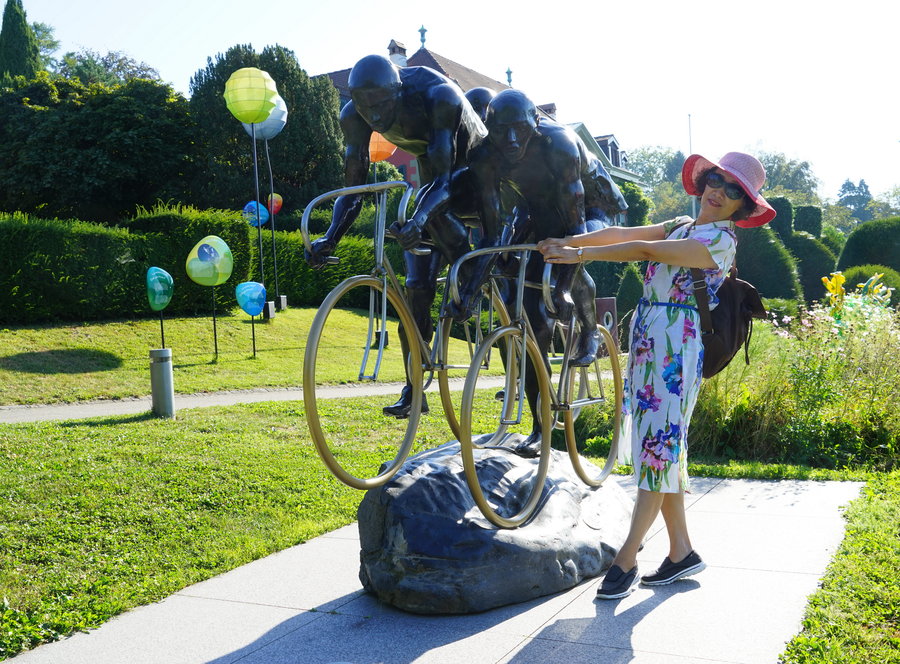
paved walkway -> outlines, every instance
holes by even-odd
[[[860,482],[759,481],[695,478],[687,502],[692,539],[709,566],[698,576],[655,589],[639,587],[631,596],[617,601],[595,601],[598,579],[589,580],[566,592],[469,616],[418,616],[401,612],[364,593],[359,582],[359,538],[354,524],[180,591],[161,602],[132,610],[91,631],[23,653],[12,660],[19,664],[366,664],[383,663],[542,664],[546,663],[675,664],[702,663],[775,664],[787,641],[799,632],[808,596],[814,591],[844,534],[841,507],[859,495]],[[0,422],[42,419],[78,418],[149,410],[149,399],[64,406],[0,408]],[[277,390],[177,397],[177,408],[252,401],[302,398],[300,391]],[[642,570],[653,570],[668,552],[662,520],[653,526],[638,561]],[[634,493],[631,477],[612,477],[628,491]]]

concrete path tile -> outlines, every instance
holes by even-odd
[[[498,664],[544,664],[551,663],[578,664],[732,664],[721,660],[714,660],[698,656],[681,657],[670,654],[645,652],[646,651],[635,652],[634,650],[567,642],[547,639],[534,638],[517,647],[515,651],[501,660]]]
[[[174,596],[161,602],[132,610],[113,619],[98,629],[43,646],[15,657],[16,664],[192,664],[217,659],[220,664],[229,664],[238,658],[230,655],[252,642],[261,647],[318,618],[317,614],[272,607],[254,606],[250,611],[245,604]]]
[[[523,638],[495,633],[487,636],[474,624],[468,629],[455,622],[449,622],[436,619],[427,624],[417,621],[410,621],[399,615],[397,621],[385,617],[361,618],[357,616],[335,615],[326,614],[318,621],[301,627],[258,649],[247,648],[243,656],[235,661],[242,664],[332,664],[337,662],[399,664],[421,663],[448,664],[456,663],[467,664],[498,661],[519,644]],[[208,664],[231,664],[231,659],[215,659]]]
[[[649,654],[751,664],[774,663],[787,641],[799,631],[807,595],[816,589],[816,575],[709,568],[696,577],[652,589],[639,586],[631,595],[620,600],[596,600],[592,593],[585,593],[559,613],[555,620],[532,638],[601,646]],[[594,590],[600,582],[591,582]]]
[[[359,566],[359,549],[358,536],[350,538],[349,531],[343,529],[342,537],[320,537],[253,562],[224,574],[186,588],[177,593],[182,596],[233,601],[303,610],[331,611],[360,596],[363,592],[358,578]]]

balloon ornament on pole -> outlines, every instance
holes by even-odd
[[[286,124],[288,114],[287,105],[279,94],[275,100],[276,105],[268,118],[264,121],[255,125],[244,123],[244,128],[254,141],[263,139],[265,148],[266,163],[268,168],[270,191],[267,208],[271,216],[271,233],[272,267],[275,284],[275,305],[277,310],[282,310],[286,308],[286,297],[281,295],[278,281],[277,262],[275,238],[275,218],[282,205],[282,197],[274,192],[274,184],[271,161],[269,150],[269,140],[275,138],[282,130]]]
[[[234,264],[232,252],[226,243],[220,237],[211,235],[205,237],[197,243],[188,255],[186,262],[186,271],[190,279],[199,285],[212,287],[212,310],[215,354],[217,359],[218,354],[215,301],[215,286],[222,284],[230,278]]]
[[[262,313],[266,300],[266,289],[261,283],[255,282],[244,282],[237,285],[235,291],[236,300],[241,309],[251,317],[252,342],[253,350],[253,357],[256,358],[255,325],[255,317]]]
[[[224,96],[228,109],[237,120],[250,126],[254,175],[255,194],[254,201],[260,201],[256,144],[256,128],[268,119],[277,105],[278,94],[276,83],[267,72],[254,67],[247,67],[236,70],[229,78],[225,86]],[[262,244],[262,223],[259,212],[266,209],[257,204],[256,209],[257,214],[256,219],[260,265],[260,282],[265,283]]]
[[[171,300],[173,295],[174,287],[172,276],[166,271],[157,267],[150,267],[147,272],[146,277],[146,286],[149,305],[152,311],[159,312],[161,336],[161,348],[166,348],[165,344],[163,310],[167,307]]]

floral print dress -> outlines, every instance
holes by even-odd
[[[620,438],[619,462],[633,465],[638,488],[656,492],[679,492],[688,490],[687,461],[687,431],[701,383],[703,351],[699,317],[694,296],[690,268],[650,262],[644,278],[643,296],[632,318],[630,350],[624,387],[622,430]],[[690,219],[685,217],[666,222],[664,228],[669,239],[696,239],[706,246],[718,268],[704,270],[709,291],[709,305],[712,310],[719,301],[715,294],[734,262],[736,246],[736,238],[730,221],[713,222],[696,227],[692,224],[677,225]]]

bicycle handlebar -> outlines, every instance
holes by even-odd
[[[413,190],[411,185],[404,181],[390,181],[384,182],[346,187],[328,192],[313,199],[305,208],[301,222],[301,234],[306,251],[310,254],[312,249],[308,230],[309,218],[313,210],[324,201],[341,196],[368,193],[378,193],[402,186],[406,188],[400,203],[398,211],[398,222],[402,227],[406,222],[406,212]],[[339,258],[335,256],[330,256],[325,260],[329,264],[335,264],[339,262]]]

